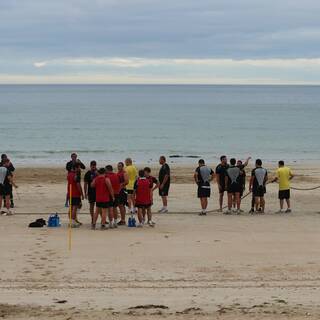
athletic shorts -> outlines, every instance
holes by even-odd
[[[119,197],[119,201],[118,205],[125,205],[123,206],[127,205],[127,191],[125,189],[121,189],[123,190],[120,190]]]
[[[221,190],[219,187],[219,193],[222,194],[226,191],[227,191],[227,190],[224,184],[220,184],[221,186]]]
[[[211,191],[210,187],[208,187],[198,186],[198,189],[197,194],[198,198],[210,198],[211,192]]]
[[[229,193],[241,193],[241,185],[238,183],[233,183],[229,185],[227,191]]]
[[[113,207],[114,202],[112,201],[108,201],[110,202],[96,202],[96,207],[99,208],[108,208]]]
[[[265,192],[266,194],[266,190],[265,186],[260,186],[252,190],[254,196],[257,197],[264,197]]]
[[[115,198],[113,202],[112,200],[113,204],[114,209],[115,208],[119,206],[119,194],[115,194],[115,196],[114,194]]]
[[[280,200],[286,199],[290,199],[290,189],[286,190],[279,190],[278,196]]]
[[[0,184],[0,195],[3,196],[7,196],[12,194],[12,185],[10,184]]]
[[[142,209],[147,209],[151,207],[151,204],[136,204],[136,207]]]
[[[134,191],[135,190],[127,189],[126,190],[127,194],[130,195],[128,194],[132,195]]]
[[[166,184],[161,190],[159,187],[159,195],[162,196],[168,196],[169,191],[170,187],[170,184]]]
[[[82,203],[81,202],[81,198],[76,197],[72,197],[71,201],[71,205],[74,206],[81,207]]]
[[[95,193],[89,193],[88,196],[88,202],[91,203],[95,203],[96,202],[96,198]]]

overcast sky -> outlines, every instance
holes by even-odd
[[[320,0],[314,0],[161,0],[2,0],[0,4],[0,83],[237,83],[271,84],[292,83],[320,83]]]

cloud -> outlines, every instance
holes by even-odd
[[[45,61],[41,62],[36,62],[32,65],[34,65],[34,67],[39,68],[45,67],[47,64],[47,62]]]

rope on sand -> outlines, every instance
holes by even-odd
[[[290,189],[294,190],[307,191],[315,190],[320,188],[320,186],[315,186],[317,187],[307,188],[303,188],[291,187]]]

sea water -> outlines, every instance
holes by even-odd
[[[155,163],[162,154],[167,156],[170,162],[187,163],[195,163],[198,156],[215,163],[222,154],[242,159],[248,156],[257,157],[270,162],[282,159],[289,162],[314,161],[320,160],[320,86],[256,86],[164,85],[0,85],[0,153],[7,153],[16,165],[62,165],[69,159],[71,152],[76,151],[82,161],[98,160],[101,165],[122,160],[129,156],[139,163]]]

